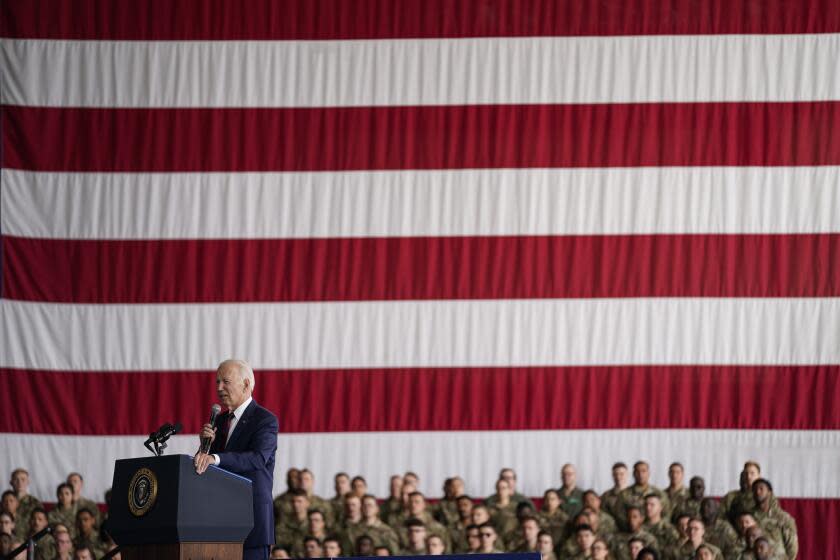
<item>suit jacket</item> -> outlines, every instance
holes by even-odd
[[[252,480],[254,516],[254,526],[244,543],[245,548],[274,545],[274,520],[272,494],[275,457],[277,446],[278,421],[276,416],[253,400],[248,406],[237,423],[225,447],[224,451],[220,452],[221,438],[217,438],[210,447],[210,454],[218,454],[220,461],[219,467]],[[223,415],[218,416],[215,425],[219,430]]]

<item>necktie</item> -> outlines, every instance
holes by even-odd
[[[220,425],[216,435],[219,445],[219,451],[223,452],[226,446],[227,438],[232,420],[234,415],[230,412],[225,413],[221,419]]]

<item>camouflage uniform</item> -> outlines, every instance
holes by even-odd
[[[696,550],[689,540],[680,547],[675,558],[679,560],[695,560]],[[714,560],[724,560],[721,550],[715,546],[705,541],[704,540],[704,545],[711,549]]]
[[[664,519],[656,523],[646,523],[643,528],[656,538],[658,545],[657,550],[661,553],[660,556],[671,557],[678,548],[680,539],[679,533],[673,525]]]
[[[639,507],[643,513],[645,509],[644,499],[647,494],[654,494],[660,497],[663,512],[670,510],[670,502],[666,493],[660,489],[650,484],[643,486],[635,484],[621,491],[619,498],[620,502],[621,514],[618,516],[614,516],[620,528],[625,530],[628,528],[626,522],[626,513],[627,507],[633,505]]]
[[[771,504],[769,511],[765,512],[760,509],[756,509],[753,514],[757,522],[767,535],[782,546],[787,557],[792,560],[796,558],[798,554],[798,538],[795,520],[776,503],[775,505]]]
[[[599,521],[598,526],[598,533],[603,534],[613,535],[618,532],[618,528],[615,519],[608,513],[602,510],[598,512]]]
[[[687,487],[683,486],[674,492],[670,487],[665,490],[666,494],[670,502],[670,508],[666,511],[663,507],[663,517],[671,517],[675,512],[679,512],[684,503],[691,498]]]
[[[602,509],[611,515],[616,520],[620,519],[624,514],[620,495],[621,491],[614,487],[601,494]]]
[[[30,517],[33,511],[37,508],[43,508],[42,503],[36,498],[30,494],[26,494],[23,498],[19,498],[19,505],[17,511],[16,517],[18,525],[23,525],[24,530],[23,533],[24,537],[28,535]],[[95,515],[98,510],[95,510],[94,513]]]
[[[659,549],[659,544],[656,538],[643,527],[634,533],[620,533],[613,539],[612,548],[614,557],[618,560],[631,560],[631,556],[629,546],[629,540],[636,538],[641,540],[648,546]]]
[[[278,546],[284,546],[290,549],[301,543],[303,539],[308,533],[308,520],[299,520],[292,515],[288,515],[279,522],[275,524],[275,541]]]
[[[74,540],[74,548],[77,548],[83,545],[87,546],[93,551],[95,558],[101,558],[107,551],[107,547],[100,537],[99,532],[94,530],[88,538],[84,538],[82,535],[78,535]]]
[[[68,529],[71,539],[76,537],[77,532],[75,524],[75,521],[78,509],[76,504],[73,504],[69,510],[62,510],[57,506],[48,513],[48,521],[51,526],[58,524],[64,525]]]
[[[720,549],[726,558],[730,558],[735,552],[735,546],[738,538],[737,534],[731,525],[725,520],[718,518],[713,524],[706,526],[705,531],[704,540]]]
[[[569,517],[573,517],[581,511],[583,507],[583,497],[584,491],[578,487],[576,485],[567,495],[563,487],[556,489],[561,499],[561,507]]]
[[[431,508],[432,513],[436,520],[447,527],[451,527],[458,523],[460,517],[458,512],[456,500],[451,500],[443,499]]]
[[[525,496],[517,492],[512,495],[510,499],[512,503],[516,504],[523,503],[528,503],[533,509],[534,505],[533,502]],[[494,494],[484,500],[484,504],[490,508],[496,508],[499,500],[498,494]]]
[[[386,546],[389,550],[396,551],[399,549],[399,538],[396,532],[382,521],[377,519],[374,523],[370,524],[362,523],[358,526],[362,532],[356,536],[356,540],[361,535],[368,535],[373,541],[373,547]]]
[[[725,517],[735,526],[738,517],[741,513],[752,512],[755,508],[755,503],[751,490],[742,491],[738,490],[727,493],[721,501],[720,507],[721,515]]]
[[[682,514],[687,514],[691,517],[700,517],[700,505],[702,500],[695,500],[689,497],[681,502],[677,507],[673,507],[671,517],[673,521],[676,521],[677,517]]]
[[[102,519],[102,514],[98,507],[98,505],[93,501],[83,497],[81,497],[76,500],[76,507],[77,511],[85,508],[90,510],[94,515],[96,519],[96,526],[99,527],[101,523]]]
[[[569,517],[562,509],[558,508],[554,513],[550,514],[546,512],[539,512],[538,517],[541,527],[552,535],[553,541],[557,544],[561,543],[565,535],[566,528],[569,521]]]
[[[436,521],[428,511],[424,511],[421,515],[417,516],[424,524],[428,535],[437,535],[443,540],[446,550],[452,550],[451,538],[447,529],[442,525]],[[403,525],[396,530],[401,543],[406,547],[408,546],[408,535],[407,530]]]
[[[389,520],[391,516],[402,512],[403,506],[401,499],[390,496],[387,500],[382,503],[380,509],[380,518],[389,525],[391,525]]]

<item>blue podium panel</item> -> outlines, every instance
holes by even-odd
[[[253,498],[250,480],[212,465],[202,476],[195,473],[192,458],[186,455],[167,456],[116,460],[108,525],[115,541],[120,545],[166,544],[188,542],[243,542],[253,527]]]

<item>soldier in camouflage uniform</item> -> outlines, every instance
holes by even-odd
[[[308,512],[310,504],[309,499],[305,491],[299,487],[289,491],[291,507],[291,512],[283,517],[278,523],[275,523],[275,541],[278,545],[286,547],[287,549],[299,552],[302,546],[304,537],[308,535]]]
[[[626,510],[627,514],[626,523],[628,527],[628,532],[620,533],[613,539],[613,554],[619,560],[630,560],[631,556],[629,545],[630,539],[637,539],[642,541],[646,547],[659,548],[657,539],[643,527],[644,519],[641,507],[631,504],[626,506]]]
[[[53,536],[47,534],[39,539],[35,545],[35,560],[53,560],[56,555],[56,544]],[[28,537],[31,537],[44,529],[48,526],[48,521],[46,512],[43,507],[38,507],[31,511]]]
[[[345,506],[344,502],[345,496],[351,492],[350,478],[348,474],[344,472],[339,472],[334,477],[334,484],[335,496],[329,500],[334,519],[333,524],[337,526],[343,522],[343,517],[345,510]]]
[[[449,533],[445,527],[436,521],[428,510],[425,498],[422,493],[415,491],[409,497],[408,513],[410,518],[419,519],[424,525],[428,534],[435,534],[441,537],[444,541],[447,550],[451,550],[451,541]],[[403,530],[399,532],[400,541],[405,549],[408,543],[407,526],[404,526]]]
[[[404,531],[406,537],[405,546],[400,550],[400,555],[427,555],[426,545],[427,531],[426,527],[422,520],[412,517],[405,522]]]
[[[755,543],[760,539],[767,540],[770,545],[771,550],[773,551],[771,556],[772,560],[786,560],[787,558],[782,545],[767,536],[760,526],[755,525],[746,530],[743,540],[739,539],[736,546],[736,552],[730,557],[740,560],[746,560],[755,558],[754,549],[755,551]]]
[[[347,493],[344,499],[344,510],[343,521],[336,531],[341,547],[345,554],[352,555],[355,539],[365,532],[362,526],[363,520],[361,499],[351,491]]]
[[[663,511],[668,511],[670,508],[670,503],[665,492],[649,483],[650,476],[650,472],[648,463],[644,461],[639,461],[634,464],[633,473],[635,483],[621,492],[620,497],[621,504],[625,512],[629,506],[635,506],[644,512],[644,503],[645,497],[649,494],[655,494],[659,496],[662,504]],[[621,518],[615,518],[621,528],[622,527]],[[626,512],[624,519],[627,519]]]
[[[538,540],[540,529],[539,523],[536,517],[532,516],[526,516],[521,519],[519,525],[519,529],[515,537],[509,537],[506,544],[506,550],[513,552],[533,552],[537,551],[539,545]]]
[[[88,508],[80,508],[77,514],[76,522],[77,536],[74,542],[74,547],[78,548],[82,546],[86,546],[92,550],[96,558],[99,558],[106,553],[107,548],[96,528],[96,518],[94,513]]]
[[[575,532],[576,553],[568,558],[571,560],[587,560],[591,558],[592,552],[592,546],[596,539],[595,531],[588,525],[583,524],[577,526]]]
[[[464,491],[464,485],[463,480],[459,477],[452,477],[446,479],[443,486],[443,498],[436,504],[430,508],[432,514],[438,522],[451,529],[459,520],[457,501],[458,496],[462,495]]]
[[[389,508],[389,512],[386,518],[384,519],[386,523],[399,532],[398,528],[402,528],[405,522],[410,516],[408,512],[410,497],[416,490],[416,485],[412,480],[403,478],[403,482],[401,490],[401,503],[398,509],[394,507]]]
[[[719,505],[713,498],[706,498],[702,500],[700,509],[701,517],[705,526],[705,533],[704,537],[706,541],[720,549],[726,558],[730,558],[734,556],[737,539],[737,534],[729,522],[723,519],[719,518]]]
[[[558,492],[562,501],[562,509],[571,517],[577,515],[583,507],[583,490],[576,485],[576,469],[574,465],[570,464],[565,464],[561,470],[562,487],[558,488]]]
[[[8,490],[3,492],[2,497],[2,511],[9,514],[15,522],[13,538],[14,536],[16,541],[21,541],[25,538],[28,531],[28,521],[24,521],[19,515],[19,502],[15,493],[13,490]]]
[[[677,506],[672,509],[672,519],[676,519],[676,516],[684,514],[694,517],[700,517],[700,506],[705,494],[705,482],[702,477],[696,476],[691,478],[688,491],[688,496]]]
[[[697,551],[702,544],[710,549],[713,555],[713,560],[724,560],[721,550],[705,540],[705,526],[702,520],[698,518],[692,518],[689,522],[689,540],[682,545],[677,552],[676,558],[680,560],[692,560],[696,555]]]
[[[621,461],[612,465],[612,478],[614,482],[614,486],[601,495],[602,507],[605,511],[611,515],[621,529],[626,531],[622,519],[625,514],[622,506],[620,494],[623,490],[629,486],[628,471],[627,465]]]
[[[379,516],[379,506],[377,500],[373,495],[367,494],[362,498],[362,511],[363,519],[362,523],[357,526],[361,534],[365,534],[371,537],[374,547],[385,546],[395,551],[399,549],[399,539],[397,533],[389,526],[382,521]]]
[[[516,486],[517,482],[517,477],[515,471],[511,468],[502,468],[499,474],[498,480],[505,480],[507,483],[511,493],[510,498],[514,503],[519,503],[526,502],[534,508],[534,505],[529,498],[517,492]],[[495,494],[487,498],[484,502],[491,509],[496,507],[499,498],[498,494]]]
[[[466,495],[462,495],[457,498],[456,502],[457,512],[459,517],[457,522],[449,527],[450,537],[453,548],[453,553],[466,552],[468,549],[466,530],[472,524],[471,517],[473,506],[472,499]]]
[[[595,525],[590,521],[590,525],[597,528],[596,532],[602,534],[613,535],[618,532],[617,524],[612,516],[601,508],[601,499],[595,491],[590,489],[585,492],[583,497],[584,507],[583,511],[590,510],[597,516],[598,520]]]
[[[73,489],[68,483],[62,483],[57,488],[56,492],[57,502],[55,507],[48,513],[48,521],[50,525],[61,524],[68,528],[72,539],[75,535],[75,520],[78,509],[73,500]]]
[[[735,490],[726,494],[721,502],[721,514],[728,519],[734,525],[739,515],[745,512],[752,512],[755,508],[751,487],[754,482],[760,478],[761,469],[759,464],[754,461],[747,461],[744,466],[739,478],[739,490]]]
[[[678,547],[680,542],[679,534],[672,524],[663,517],[663,510],[660,497],[656,494],[649,494],[645,499],[645,505],[646,521],[643,526],[645,530],[656,538],[658,545],[658,551],[663,558],[672,558]]]
[[[387,523],[392,513],[396,514],[402,510],[402,494],[403,478],[399,475],[391,475],[389,482],[389,496],[383,503],[380,509],[380,515],[383,521]]]
[[[283,519],[291,515],[292,511],[291,500],[292,502],[292,492],[300,488],[300,470],[296,468],[289,468],[286,474],[286,481],[287,487],[286,491],[275,497],[273,502],[274,506],[275,522],[275,526],[278,526]]]
[[[299,487],[306,492],[310,504],[310,508],[314,508],[320,510],[324,513],[325,519],[327,526],[332,526],[335,522],[335,517],[333,513],[331,503],[327,500],[314,494],[314,474],[307,468],[300,470],[299,481]]]
[[[689,489],[683,484],[684,480],[684,467],[680,462],[675,462],[670,465],[668,470],[669,484],[665,491],[671,505],[670,511],[663,511],[663,515],[669,519],[673,513],[679,510],[683,502],[689,498]]]
[[[550,533],[555,543],[559,544],[563,542],[564,535],[569,518],[565,511],[560,507],[562,503],[558,492],[554,489],[549,489],[544,494],[542,508],[539,514],[540,523],[543,528]]]
[[[32,512],[37,508],[43,508],[42,503],[28,492],[30,482],[29,477],[29,473],[25,469],[19,468],[13,471],[11,476],[10,483],[15,494],[18,500],[17,519],[18,525],[28,526]]]
[[[798,536],[795,521],[789,514],[782,510],[778,503],[773,501],[773,491],[771,483],[765,479],[760,478],[753,483],[752,490],[756,507],[753,514],[757,522],[769,537],[783,545],[783,551],[790,560],[796,560],[798,553]]]
[[[66,483],[72,486],[74,493],[74,501],[77,508],[77,512],[82,509],[89,509],[95,516],[97,528],[101,523],[101,513],[96,502],[87,498],[82,495],[84,484],[84,480],[81,474],[77,472],[72,472],[67,476]]]
[[[541,560],[558,560],[554,551],[554,542],[550,533],[544,530],[543,530],[538,533],[538,547],[537,552],[541,553]]]

